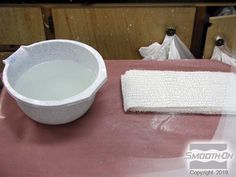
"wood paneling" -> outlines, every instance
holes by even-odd
[[[236,23],[236,15],[232,15],[230,16],[212,17],[210,18],[210,22],[212,25],[208,28],[205,46],[204,51],[204,58],[210,58],[212,54],[215,43],[215,40],[217,36],[220,36],[224,38],[227,45],[235,54],[236,50],[236,29],[235,31]]]
[[[0,45],[10,45],[15,44],[13,45],[27,44],[42,40],[44,40],[45,36],[43,22],[41,10],[40,8],[28,7],[0,7],[0,26],[1,24],[0,31]]]
[[[165,35],[166,28],[172,26],[176,28],[178,34],[188,47],[190,47],[194,21],[195,8],[167,7],[109,7],[104,7],[62,8],[56,8],[52,9],[55,31],[55,38],[63,38],[77,40],[91,45],[99,51],[105,59],[130,59],[141,58],[137,50],[142,46],[146,46],[156,41],[161,42]]]

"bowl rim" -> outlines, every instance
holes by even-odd
[[[106,67],[104,61],[102,57],[98,52],[97,50],[86,44],[76,41],[64,39],[55,39],[53,40],[49,40],[37,42],[26,46],[22,46],[17,50],[24,50],[31,47],[48,43],[59,43],[57,42],[66,43],[64,44],[69,43],[77,45],[87,50],[95,57],[98,64],[98,73],[94,81],[83,91],[73,96],[64,99],[58,100],[38,100],[30,98],[27,97],[17,92],[11,85],[8,80],[7,73],[9,67],[11,62],[11,57],[13,57],[14,53],[8,57],[8,58],[3,61],[5,65],[3,72],[3,81],[4,85],[11,96],[12,96],[16,99],[24,102],[25,103],[29,104],[32,106],[62,106],[70,104],[72,104],[80,102],[85,101],[93,97],[96,93],[106,81],[107,79],[107,74]]]

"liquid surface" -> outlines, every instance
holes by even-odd
[[[67,98],[75,95],[86,89],[95,79],[95,74],[87,68],[76,62],[68,60],[54,60],[37,65],[33,67],[24,73],[17,81],[15,86],[15,90],[26,97],[38,100],[59,100]]]

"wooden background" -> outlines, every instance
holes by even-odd
[[[13,45],[29,44],[37,41],[46,40],[45,36],[41,8],[37,8],[31,7],[33,8],[24,7],[26,8],[18,7],[0,7],[0,25],[1,23],[0,32],[0,45]]]
[[[149,7],[100,7],[94,8],[53,8],[52,10],[55,32],[55,37],[58,38],[71,39],[80,41],[90,45],[97,49],[105,59],[137,59],[141,57],[138,51],[140,47],[149,45],[152,43],[157,41],[161,43],[164,38],[166,29],[171,26],[176,28],[178,34],[188,47],[190,47],[195,15],[195,8],[181,8]]]
[[[236,24],[236,16],[222,17],[211,17],[209,22],[213,24],[209,27],[206,39],[203,37],[204,26],[207,22],[206,7],[209,5],[199,4],[131,4],[82,5],[78,4],[74,5],[60,4],[39,4],[35,5],[23,4],[20,5],[4,4],[0,6],[0,60],[4,59],[17,49],[21,45],[26,45],[43,40],[59,38],[63,38],[77,40],[89,44],[98,50],[105,59],[141,59],[138,50],[141,46],[146,46],[156,41],[161,43],[165,35],[165,30],[169,27],[175,27],[178,35],[191,50],[196,57],[201,58],[204,51],[204,58],[209,58],[211,55],[215,39],[217,35],[224,37],[230,49],[235,49],[235,30],[233,30]],[[4,68],[1,61],[0,69]],[[203,48],[205,43],[205,51]]]
[[[231,16],[211,17],[210,20],[211,26],[208,28],[205,46],[204,53],[204,58],[210,58],[212,54],[214,46],[215,41],[217,36],[219,36],[224,38],[226,44],[231,52],[235,53],[236,49],[236,28],[235,30],[236,24],[236,15],[229,15]]]

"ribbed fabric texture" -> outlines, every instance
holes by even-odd
[[[162,112],[189,113],[212,114],[236,114],[236,74],[223,72],[209,72],[201,71],[191,72],[144,70],[130,70],[121,76],[121,80],[124,110],[127,111],[154,112]]]

